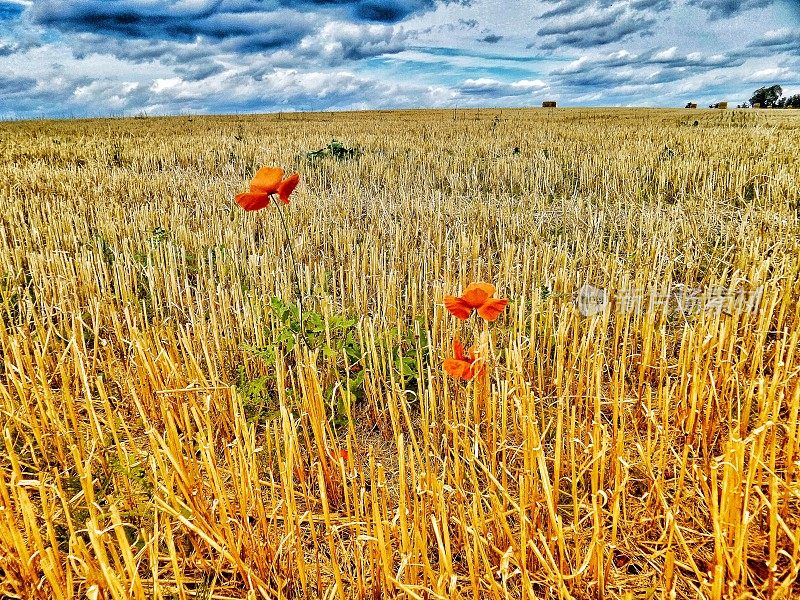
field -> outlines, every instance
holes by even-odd
[[[798,598],[800,592],[800,115],[793,111],[625,110],[538,110],[426,111],[0,123],[0,597],[33,599],[422,598],[638,599],[661,598]],[[289,202],[247,213],[233,202],[263,165],[278,165],[302,177]],[[445,309],[443,300],[482,280],[511,302],[496,321],[458,320]],[[483,370],[469,382],[449,376],[442,369],[456,338],[480,348]]]

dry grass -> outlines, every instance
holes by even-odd
[[[798,482],[800,338],[800,119],[793,112],[484,110],[18,123],[0,124],[0,426],[0,597],[17,598],[577,598],[788,598],[800,595],[800,486]],[[292,350],[271,296],[293,303],[293,273],[274,209],[246,215],[231,199],[265,163],[300,170],[303,180],[286,212],[302,274],[304,309],[321,317],[317,338]],[[441,299],[475,280],[492,281],[513,303],[490,330],[493,358],[490,386],[448,380],[440,368],[456,332],[468,340],[481,332],[448,316]],[[673,307],[625,307],[625,291],[677,286],[763,292],[752,312],[737,305],[685,315]],[[571,297],[584,282],[607,288],[616,298],[607,311],[583,318]],[[304,159],[334,137],[363,151],[359,157]]]

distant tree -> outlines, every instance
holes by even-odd
[[[788,108],[800,108],[800,94],[796,94],[786,98],[785,107]]]
[[[784,108],[787,100],[785,97],[781,97],[774,103],[774,107],[780,109]]]
[[[761,108],[772,108],[782,95],[782,87],[778,84],[767,87],[762,87],[755,91],[753,95],[750,99],[750,105],[760,104]]]

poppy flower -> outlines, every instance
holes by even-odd
[[[508,303],[508,299],[502,298],[498,299],[492,298],[496,288],[491,284],[483,282],[469,284],[461,297],[448,296],[443,300],[448,311],[459,319],[464,320],[468,319],[473,310],[477,310],[479,316],[488,321],[494,321],[505,308]]]
[[[478,359],[472,347],[469,352],[469,356],[465,355],[463,346],[457,338],[453,340],[454,358],[445,359],[443,366],[446,372],[453,377],[462,379],[466,381],[472,380],[475,375],[481,372],[483,368],[482,364],[475,364]]]
[[[337,456],[345,461],[349,460],[349,453],[347,449],[339,449],[335,454],[332,450],[328,450],[328,455],[330,459],[334,462],[338,460]]]
[[[273,194],[277,194],[280,200],[285,204],[289,204],[289,197],[299,182],[299,174],[295,173],[283,180],[284,170],[278,167],[261,167],[256,173],[250,185],[250,191],[240,194],[235,197],[236,202],[247,211],[260,210],[268,205]]]

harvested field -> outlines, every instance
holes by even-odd
[[[0,597],[49,599],[330,598],[709,598],[791,598],[800,596],[800,116],[791,111],[580,110],[491,110],[487,109],[0,123]],[[302,177],[289,202],[246,213],[233,201],[263,165],[277,165]],[[510,302],[495,321],[457,319],[445,309],[444,300],[483,280]],[[483,369],[467,382],[444,373],[456,338],[479,347]]]

